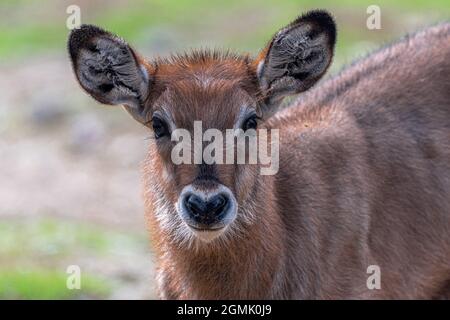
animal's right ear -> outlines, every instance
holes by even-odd
[[[307,13],[299,17],[286,27],[280,30],[261,53],[255,62],[256,66],[257,75],[261,88],[269,103],[278,101],[287,95],[295,94],[306,90],[316,83],[324,74],[332,61],[336,36],[336,25],[331,15],[325,11],[315,10]]]
[[[134,118],[140,122],[145,123],[146,119],[144,103],[148,96],[151,79],[150,68],[133,50],[124,40],[98,27],[90,25],[83,25],[78,29],[74,29],[69,36],[68,47],[74,72],[80,84],[84,90],[101,103],[112,105],[124,105]]]

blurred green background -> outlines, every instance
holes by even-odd
[[[123,36],[139,51],[149,57],[200,47],[226,48],[257,53],[277,30],[308,9],[323,8],[334,14],[338,25],[338,39],[335,59],[331,74],[354,59],[408,32],[450,18],[450,4],[449,0],[369,1],[230,0],[226,1],[204,0],[70,1],[0,0],[0,299],[52,299],[129,298],[136,299],[155,298],[154,267],[146,230],[140,193],[139,165],[145,155],[148,134],[119,108],[98,106],[81,92],[72,75],[66,51],[66,39],[69,31],[66,27],[67,7],[74,4],[80,6],[82,23],[96,24]],[[66,286],[68,265],[79,265],[82,271],[81,290],[68,290]],[[381,30],[368,30],[366,26],[368,5],[378,5],[381,10]]]

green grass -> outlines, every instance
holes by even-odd
[[[118,232],[106,230],[93,225],[73,221],[59,220],[48,218],[43,218],[38,220],[33,220],[29,222],[23,221],[6,221],[0,222],[0,256],[21,255],[35,255],[35,256],[51,258],[55,256],[59,257],[76,252],[85,252],[99,254],[104,254],[115,250],[118,244],[122,247],[128,247],[132,248],[141,245],[146,240],[139,237]]]
[[[44,270],[37,269],[29,271],[11,270],[0,270],[0,299],[73,299],[92,298],[99,299],[107,297],[112,289],[107,285],[105,281],[95,276],[82,274],[81,279],[81,285],[80,289],[69,290],[66,285],[68,275],[59,271],[51,270]]]
[[[57,218],[48,217],[37,219],[11,219],[0,221],[0,299],[64,299],[107,298],[113,289],[119,284],[116,278],[109,278],[104,274],[92,274],[89,268],[89,263],[97,264],[96,270],[123,258],[123,253],[144,254],[148,246],[147,239],[143,236],[111,230],[106,227]],[[66,286],[67,276],[66,271],[68,265],[80,265],[81,273],[81,290],[69,290]]]
[[[262,3],[257,0],[237,0],[221,1],[199,0],[138,0],[129,5],[123,2],[105,7],[81,7],[81,18],[83,23],[95,23],[116,32],[131,42],[144,45],[154,30],[160,27],[168,27],[170,32],[177,33],[182,38],[180,46],[196,45],[196,41],[202,40],[223,46],[230,46],[236,49],[253,50],[261,47],[276,30],[300,13],[312,8],[325,8],[338,13],[350,10],[354,16],[366,17],[365,9],[374,1],[343,0],[338,2],[329,0],[316,1],[310,0],[269,0]],[[65,43],[68,31],[65,26],[66,15],[64,7],[72,3],[62,4],[55,0],[40,1],[32,0],[24,0],[15,2],[8,0],[0,3],[0,10],[7,19],[10,15],[21,17],[17,20],[0,19],[0,58],[18,58],[32,54],[37,54],[54,50],[65,51]],[[381,7],[382,19],[388,15],[399,20],[412,14],[426,17],[437,16],[443,19],[450,19],[450,2],[446,0],[432,0],[394,1],[380,0],[375,3]],[[356,29],[346,19],[338,20],[341,33],[353,33],[352,38],[363,40],[368,32],[364,25]],[[30,13],[21,14],[29,5],[49,7],[48,14],[41,14],[36,18]],[[252,30],[247,30],[245,20],[252,19],[255,14],[260,21]],[[237,24],[242,24],[243,28],[232,28]],[[351,45],[354,41],[344,42],[345,46]],[[205,31],[211,30],[211,34],[205,35]],[[204,39],[199,39],[199,34],[203,35]],[[50,10],[55,7],[61,8],[57,10]]]

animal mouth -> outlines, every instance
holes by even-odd
[[[221,230],[225,228],[225,226],[216,226],[212,227],[204,226],[205,227],[200,226],[196,226],[189,224],[188,225],[189,227],[196,231],[201,232],[208,232],[208,231],[212,232]]]
[[[226,225],[216,226],[202,226],[194,225],[187,223],[186,223],[188,227],[189,227],[196,237],[200,239],[202,241],[207,243],[217,238],[224,233],[225,230],[227,226]]]

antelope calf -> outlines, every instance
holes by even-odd
[[[336,39],[336,28],[332,17],[324,11],[313,11],[301,16],[279,31],[257,57],[212,51],[198,51],[147,62],[120,38],[95,26],[85,25],[71,33],[68,46],[75,74],[83,89],[101,103],[123,106],[136,120],[150,129],[154,135],[144,167],[144,196],[147,216],[157,260],[157,279],[161,298],[171,299],[242,299],[443,298],[450,295],[450,23],[445,23],[426,29],[372,54],[347,68],[334,77],[310,89],[324,74],[331,63]],[[212,128],[224,131],[231,128],[252,129],[279,129],[279,172],[273,175],[260,175],[259,164],[174,164],[171,160],[172,132],[178,128],[193,132],[194,121],[201,121],[204,129]],[[368,286],[368,266],[379,266],[381,287],[373,289]],[[287,108],[278,109],[285,96],[305,92]]]

